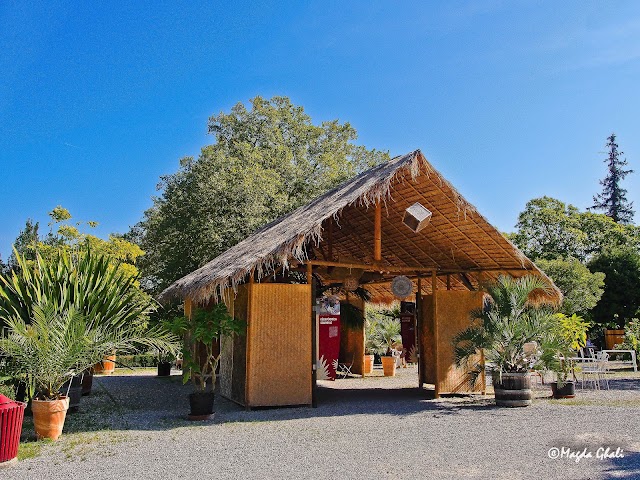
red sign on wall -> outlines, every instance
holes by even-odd
[[[335,297],[323,297],[320,303],[318,334],[318,343],[317,380],[335,380],[340,348],[340,301]]]

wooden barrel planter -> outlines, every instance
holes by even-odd
[[[605,345],[607,350],[615,349],[615,346],[624,342],[624,329],[605,329]]]
[[[515,407],[520,407],[532,405],[532,394],[530,373],[510,373],[506,372],[502,374],[501,379],[497,374],[493,379],[496,403],[498,406]]]
[[[364,355],[364,374],[368,374],[372,373],[373,369],[374,361],[374,355]]]

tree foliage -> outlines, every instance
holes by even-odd
[[[592,209],[604,211],[606,215],[610,217],[617,223],[622,223],[627,224],[632,222],[634,214],[633,207],[633,202],[629,202],[626,196],[627,191],[620,184],[628,174],[633,172],[633,170],[624,168],[627,164],[627,160],[622,158],[623,152],[618,150],[618,146],[615,133],[612,133],[607,139],[608,158],[604,161],[607,165],[607,176],[599,182],[603,188],[602,192],[593,197],[594,203]]]
[[[611,323],[616,324],[619,328],[623,328],[626,322],[637,316],[640,305],[640,255],[636,249],[628,248],[607,249],[589,263],[589,269],[593,272],[603,272],[605,276],[604,283],[604,292],[601,299],[592,311],[593,318],[597,323],[606,325]]]
[[[302,107],[294,105],[287,97],[264,98],[255,96],[248,107],[239,102],[228,113],[222,112],[209,118],[208,132],[215,136],[215,143],[203,148],[198,158],[183,158],[176,173],[161,177],[158,196],[128,237],[137,242],[146,253],[140,264],[148,289],[158,292],[177,279],[200,267],[265,224],[291,211],[369,167],[388,159],[388,153],[364,148],[354,144],[358,134],[351,125],[334,120],[315,125]]]
[[[560,312],[570,317],[574,314],[582,316],[589,316],[589,312],[599,301],[603,293],[605,274],[600,272],[592,272],[583,264],[575,258],[568,259],[538,260],[537,264],[554,282],[563,294],[564,298]]]
[[[581,212],[574,206],[547,196],[530,200],[519,215],[515,233],[508,236],[529,258],[535,261],[542,259],[549,260],[561,258],[576,258],[582,262],[586,262],[605,249],[639,244],[639,228],[633,225],[620,225],[607,215],[588,212]]]

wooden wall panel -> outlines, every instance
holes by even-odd
[[[233,338],[224,336],[221,339],[222,354],[220,364],[220,391],[222,395],[236,402],[244,405],[246,402],[245,394],[246,382],[246,345],[247,339],[245,335],[240,336],[234,336]],[[231,295],[225,298],[225,303],[229,311],[237,318],[247,321],[248,291],[246,286],[240,286],[234,300]]]
[[[425,296],[423,303],[425,320],[423,330],[423,359],[427,383],[437,384],[437,393],[467,393],[484,391],[484,383],[480,380],[474,387],[466,370],[456,367],[451,340],[456,334],[470,325],[470,311],[482,307],[484,292],[437,291],[436,321],[434,325],[432,302],[432,295]],[[438,336],[438,345],[434,341],[434,328],[437,328]]]
[[[248,344],[247,393],[247,406],[257,406],[308,405],[312,404],[312,379],[311,286],[290,284],[254,284],[250,286]]]
[[[342,324],[341,325],[340,352],[339,357],[341,363],[349,363],[353,358],[353,364],[351,370],[352,373],[362,375],[363,371],[365,336],[364,327],[357,329],[349,328]],[[364,302],[358,298],[349,298],[349,303],[364,311]]]

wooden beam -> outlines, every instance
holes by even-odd
[[[431,277],[432,299],[433,330],[434,334],[434,348],[435,370],[435,390],[434,394],[435,398],[439,398],[440,394],[439,393],[439,364],[438,360],[439,342],[437,311],[437,276],[435,272],[433,272]]]
[[[314,260],[310,260],[306,263],[316,266],[330,266],[347,268],[352,269],[360,269],[368,271],[374,271],[394,273],[418,273],[416,272],[430,273],[434,271],[434,268],[422,267],[400,267],[378,264],[350,263],[332,261]]]
[[[381,248],[382,234],[381,230],[382,222],[382,207],[380,199],[375,206],[374,229],[374,261],[379,262],[382,258],[382,252]]]
[[[475,291],[475,289],[473,285],[465,273],[460,273],[459,275],[464,285],[471,291]]]
[[[451,290],[451,279],[450,274],[447,274],[446,277],[446,286],[448,291]]]

